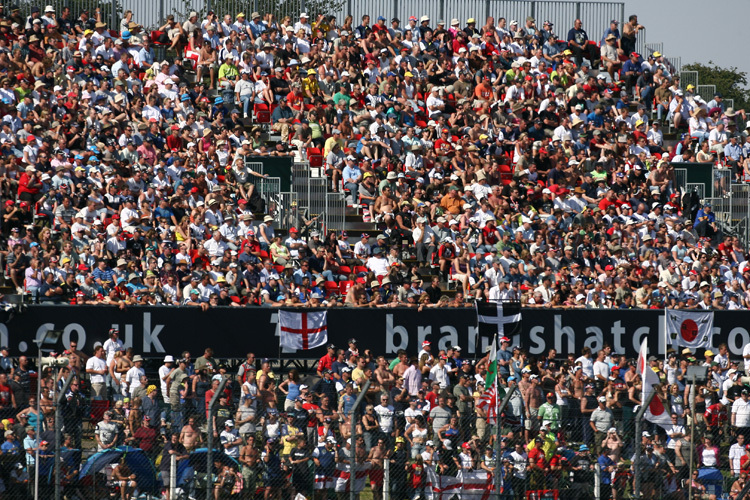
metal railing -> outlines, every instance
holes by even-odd
[[[724,109],[733,108],[734,108],[734,102],[733,98],[724,98],[723,101],[724,105]]]
[[[725,197],[729,197],[731,190],[732,173],[730,168],[713,168],[713,187],[711,197],[716,198]]]
[[[682,70],[682,64],[681,57],[665,57],[664,60],[665,60],[670,71],[672,75],[679,74]]]
[[[622,23],[625,19],[625,2],[560,2],[545,0],[520,1],[512,0],[465,0],[457,3],[446,0],[338,0],[331,2],[320,2],[312,0],[224,0],[220,2],[213,0],[162,0],[146,3],[135,0],[112,0],[104,3],[91,0],[79,0],[75,5],[76,11],[71,13],[71,19],[77,19],[82,9],[88,9],[93,13],[97,7],[101,8],[103,21],[113,29],[118,29],[122,13],[128,9],[134,12],[133,21],[153,30],[163,24],[167,15],[174,15],[179,22],[183,22],[191,11],[196,11],[202,20],[208,10],[215,10],[220,19],[224,14],[231,14],[233,18],[239,12],[257,11],[263,14],[267,12],[273,13],[278,21],[289,15],[293,23],[298,20],[299,13],[306,11],[314,17],[318,12],[335,15],[339,26],[347,15],[352,15],[356,26],[364,13],[374,17],[382,15],[388,18],[399,17],[405,26],[409,16],[429,16],[433,27],[440,18],[447,22],[453,18],[459,19],[462,24],[470,17],[476,18],[481,26],[486,16],[505,17],[508,21],[517,20],[521,26],[527,16],[534,16],[540,29],[544,20],[549,20],[559,27],[560,34],[564,36],[577,18],[581,19],[591,39],[598,42],[613,19]],[[33,2],[21,2],[23,15],[29,15]],[[47,2],[60,11],[68,2],[56,0]],[[639,36],[639,43],[646,41],[643,32]]]
[[[695,191],[698,195],[701,201],[705,199],[705,185],[702,183],[687,183],[686,188],[689,193]]]
[[[324,222],[326,232],[331,231],[341,231],[345,229],[345,221],[346,199],[344,194],[339,192],[326,193],[326,204]]]
[[[750,184],[734,184],[731,186],[730,207],[730,214],[728,223],[730,230],[734,232],[740,239],[745,249],[750,241],[750,224],[747,222],[750,217]]]
[[[306,207],[308,210],[309,218],[318,216],[324,213],[326,206],[326,198],[328,183],[327,178],[310,178],[308,184],[308,190],[307,197],[309,205]]]
[[[249,169],[258,174],[263,175],[264,173],[264,169],[263,164],[262,162],[246,161],[245,163],[245,167]]]
[[[663,54],[664,52],[664,46],[663,42],[659,42],[657,43],[647,43],[646,42],[645,47],[647,54],[642,54],[645,58],[649,55],[654,53],[655,52],[659,52]]]
[[[297,227],[299,223],[298,197],[297,193],[291,192],[282,192],[272,197],[267,209],[269,214],[274,217],[274,223],[276,227],[282,230],[286,230],[292,227]]]
[[[706,102],[710,101],[713,97],[716,92],[716,85],[710,84],[703,84],[699,85],[696,85],[696,94],[700,95]]]
[[[674,171],[675,178],[674,183],[674,189],[680,192],[681,195],[687,192],[687,169],[683,168],[675,168]]]
[[[281,179],[278,177],[260,178],[256,184],[256,189],[258,189],[258,193],[265,202],[267,210],[274,198],[279,195],[281,187]]]
[[[698,71],[680,71],[680,89],[685,90],[689,84],[693,84],[697,89],[698,83]]]
[[[309,207],[309,193],[310,167],[309,162],[295,162],[292,166],[292,191],[298,195],[298,205],[300,209],[305,209]]]

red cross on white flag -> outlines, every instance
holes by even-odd
[[[327,311],[313,312],[303,312],[283,311],[279,311],[280,339],[281,346],[291,349],[300,350],[308,350],[323,345],[327,342]]]

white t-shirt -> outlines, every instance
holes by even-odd
[[[132,395],[134,390],[141,386],[140,376],[145,375],[145,369],[134,366],[130,368],[126,374],[126,381],[128,385],[128,391],[132,397]]]
[[[172,368],[165,366],[167,365],[163,365],[159,368],[158,372],[160,383],[162,395],[165,402],[169,402],[169,396],[167,388],[167,381],[166,379],[169,373],[171,372]]]
[[[593,365],[593,371],[595,379],[600,375],[604,377],[605,381],[607,380],[610,374],[610,369],[608,364],[604,362],[596,361]]]
[[[387,406],[379,405],[374,408],[375,413],[378,415],[379,424],[382,432],[386,433],[390,433],[393,428],[393,419],[394,409],[391,405]]]
[[[732,414],[736,415],[734,423],[735,427],[750,427],[750,401],[746,401],[740,398],[733,403],[732,408]]]
[[[575,360],[576,364],[580,362],[581,364],[583,374],[588,378],[594,378],[593,363],[591,357],[581,356]]]
[[[107,369],[107,365],[105,361],[95,356],[93,356],[87,360],[86,365],[86,370],[96,370],[98,371]],[[105,381],[105,376],[100,374],[90,374],[89,378],[91,384],[103,384]]]
[[[731,465],[731,470],[734,475],[740,475],[740,460],[745,454],[745,448],[737,443],[734,443],[730,448],[728,457]]]
[[[109,339],[103,343],[103,348],[106,354],[106,364],[109,365],[117,352],[124,350],[124,346],[122,342],[118,339],[114,341]]]
[[[750,343],[744,346],[742,354],[744,359],[744,367],[745,373],[750,373],[750,359],[746,356],[750,356]]]

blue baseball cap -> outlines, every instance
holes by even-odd
[[[214,103],[217,104],[222,104],[224,101],[222,97],[216,97]]]
[[[581,445],[579,448],[579,452],[586,451],[590,450],[589,449],[587,445]]]
[[[129,40],[131,36],[131,35],[130,31],[126,31],[128,30],[122,32],[121,37],[124,40]]]
[[[181,101],[186,101],[190,100],[190,96],[187,94],[182,94],[181,99]]]

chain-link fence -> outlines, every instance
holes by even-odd
[[[475,375],[407,386],[402,376],[382,385],[368,368],[300,380],[292,371],[283,379],[269,370],[243,364],[237,375],[178,372],[173,384],[151,384],[145,374],[137,386],[129,369],[120,383],[113,376],[78,380],[67,367],[54,382],[48,372],[41,382],[41,401],[28,379],[28,399],[15,401],[19,407],[4,413],[5,440],[0,458],[3,499],[56,498],[62,499],[143,498],[197,499],[258,498],[341,500],[352,494],[368,500],[506,499],[520,500],[571,499],[686,498],[691,488],[694,498],[737,498],[750,468],[750,403],[745,385],[750,379],[729,374],[730,383],[719,387],[712,377],[699,378],[693,387],[674,366],[651,360],[663,378],[642,410],[640,376],[584,379],[575,372],[555,378],[524,371],[519,380],[503,378],[492,407],[483,404],[483,385]]]

